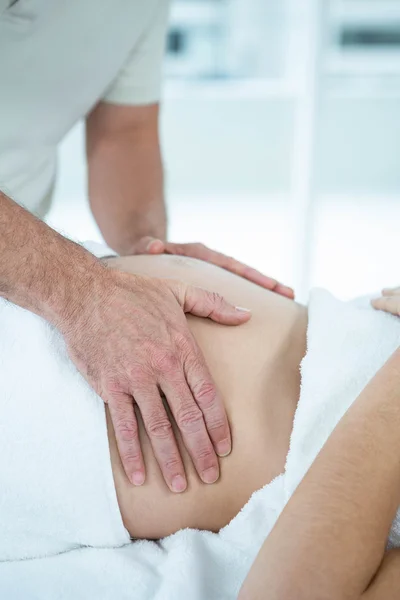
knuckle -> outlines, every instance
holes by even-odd
[[[177,368],[178,364],[177,359],[175,355],[172,351],[163,351],[157,350],[154,354],[152,359],[155,370],[159,373],[168,373],[173,372]]]
[[[202,462],[204,465],[204,463],[212,465],[215,461],[215,454],[213,449],[211,445],[207,445],[202,448],[195,451],[195,456],[197,460]]]
[[[227,423],[227,422],[224,418],[219,416],[215,416],[214,418],[210,419],[207,420],[207,428],[210,433],[218,431],[223,431],[225,427],[226,429]]]
[[[162,470],[171,474],[174,474],[181,471],[181,463],[179,458],[177,455],[173,455],[173,456],[163,459],[162,464]]]
[[[176,419],[179,429],[184,432],[189,432],[198,431],[203,423],[203,416],[201,410],[194,403],[193,406],[189,407],[182,408],[177,412]]]
[[[186,250],[186,248],[183,244],[173,243],[175,244],[171,244],[171,249],[178,255],[184,255]]]
[[[138,434],[138,430],[137,425],[135,421],[124,418],[117,418],[116,420],[115,427],[119,437],[123,441],[131,441],[137,438]]]
[[[215,292],[211,292],[209,297],[213,305],[214,306],[218,307],[219,306],[223,303],[223,298],[220,294]]]
[[[149,419],[145,423],[146,427],[149,437],[160,439],[165,439],[171,436],[172,426],[170,422],[166,417],[158,416],[154,416]]]
[[[121,458],[125,465],[129,465],[129,466],[142,464],[141,463],[141,454],[139,451],[131,450],[125,450],[125,451],[121,453]]]
[[[214,406],[216,401],[217,393],[215,387],[212,383],[207,381],[203,381],[196,385],[194,390],[194,395],[196,399],[201,405],[202,409],[208,409]]]
[[[126,391],[126,382],[120,376],[116,375],[108,376],[105,382],[105,389],[111,396],[115,395],[119,396],[118,395]]]

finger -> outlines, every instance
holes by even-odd
[[[395,294],[400,294],[400,287],[395,287],[397,288],[384,288],[382,291],[382,295],[386,296],[397,295]]]
[[[142,485],[145,480],[145,468],[140,443],[137,421],[133,406],[133,400],[130,395],[123,393],[118,393],[118,395],[113,394],[108,402],[109,410],[115,433],[118,449],[123,467],[128,478],[133,485]]]
[[[192,314],[196,316],[208,318],[219,323],[227,325],[239,325],[249,320],[251,316],[251,310],[241,307],[236,307],[229,303],[220,295],[216,293],[207,291],[201,288],[190,286],[186,286],[183,291],[183,296],[181,302],[184,312]]]
[[[142,237],[133,247],[131,251],[132,253],[133,254],[144,254],[146,251],[146,249],[149,244],[154,238],[153,238],[149,236],[144,236],[146,237]]]
[[[219,468],[218,459],[215,453],[213,445],[208,434],[202,412],[195,400],[188,386],[184,373],[182,372],[181,377],[177,378],[166,377],[160,381],[160,385],[167,399],[169,405],[181,434],[183,442],[192,460],[194,466],[199,476],[204,483],[212,484],[219,478]]]
[[[294,292],[290,287],[280,284],[276,279],[266,276],[259,271],[243,263],[198,243],[194,244],[178,244],[167,242],[165,245],[165,252],[171,254],[176,254],[188,256],[202,260],[213,264],[240,276],[260,286],[290,298],[294,298]]]
[[[291,288],[282,284],[278,283],[274,291],[279,294],[293,300],[295,297],[294,290]]]
[[[213,381],[203,356],[194,341],[193,347],[190,353],[185,360],[185,375],[192,394],[203,415],[204,420],[209,436],[217,454],[222,457],[227,456],[231,451],[232,444],[229,424],[224,405],[216,387]]]
[[[253,268],[249,267],[245,265],[242,265],[242,272],[235,271],[244,278],[264,288],[289,298],[294,298],[294,293],[293,289],[288,286],[282,284],[274,278],[269,277],[265,275]]]
[[[377,309],[390,313],[397,316],[400,316],[400,302],[398,296],[384,296],[371,301],[372,306]]]
[[[148,243],[146,249],[146,253],[151,254],[161,254],[165,252],[165,242],[159,239],[154,239],[153,237]]]
[[[133,248],[132,254],[158,254],[164,252],[164,248],[165,244],[162,240],[149,236],[145,236],[138,241]]]
[[[136,382],[134,393],[136,402],[140,409],[146,431],[148,435],[154,454],[167,485],[174,492],[183,492],[187,486],[186,478],[183,464],[179,452],[176,440],[173,432],[171,423],[161,400],[159,391],[156,385],[147,385],[138,387]]]

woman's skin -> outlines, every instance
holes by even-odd
[[[398,600],[400,596],[400,549],[395,549],[385,553],[387,538],[400,501],[400,349],[398,349],[365,388],[338,424],[293,495],[264,543],[239,595],[239,600],[319,600]]]
[[[299,364],[306,351],[307,309],[294,302],[255,285],[217,267],[192,259],[162,255],[158,256],[142,256],[108,259],[108,266],[144,275],[177,279],[217,292],[236,305],[247,307],[252,311],[252,320],[238,328],[224,327],[207,320],[188,317],[190,328],[204,354],[207,364],[223,398],[231,427],[233,446],[231,454],[220,460],[220,478],[215,484],[207,485],[200,481],[176,431],[188,479],[188,489],[182,494],[172,494],[164,482],[150,446],[149,440],[140,419],[140,432],[147,473],[146,481],[142,487],[131,486],[120,461],[110,417],[107,410],[107,419],[112,467],[120,509],[124,523],[131,536],[137,538],[160,538],[185,527],[192,527],[217,531],[236,515],[254,491],[262,487],[283,471],[300,387]]]

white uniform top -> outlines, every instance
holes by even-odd
[[[57,145],[70,128],[100,100],[120,104],[145,104],[158,101],[160,92],[161,69],[168,15],[168,0],[0,0],[0,189],[30,210],[40,213],[45,198],[50,192],[55,178]]]

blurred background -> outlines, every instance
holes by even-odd
[[[173,0],[166,54],[162,133],[171,241],[200,241],[246,262],[294,287],[299,298],[306,301],[310,286],[325,286],[343,299],[372,291],[385,285],[400,284],[400,0]],[[74,238],[102,240],[87,206],[83,127],[81,123],[65,138],[59,153],[59,175],[54,205],[47,221]]]

